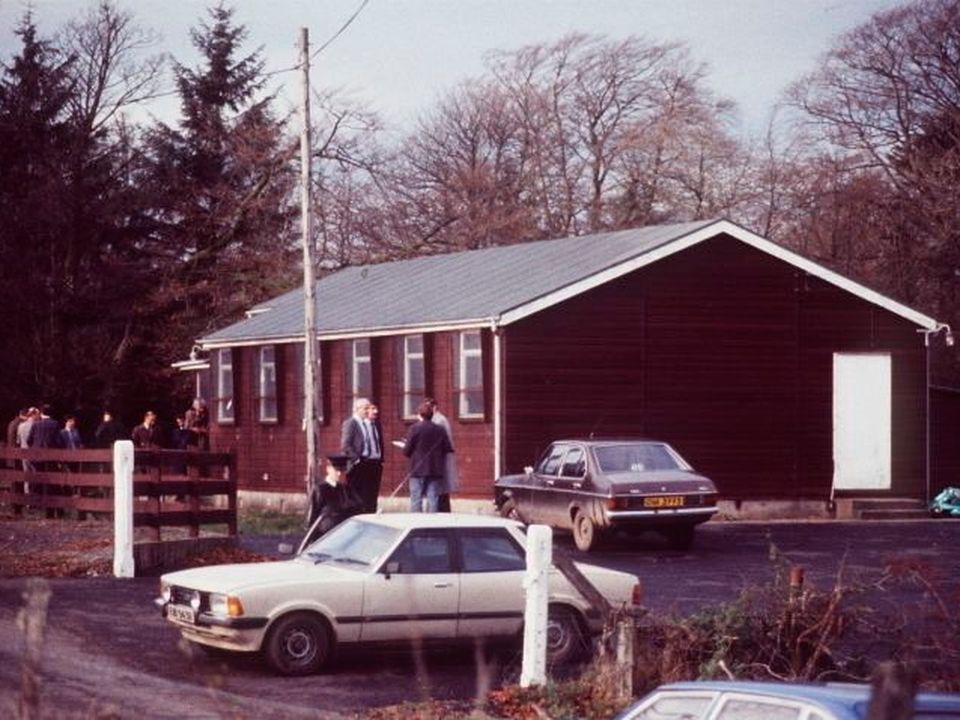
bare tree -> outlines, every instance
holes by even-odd
[[[793,85],[788,99],[806,118],[808,127],[819,140],[820,167],[830,157],[837,175],[829,181],[815,200],[816,214],[810,214],[805,231],[810,232],[818,221],[831,214],[823,209],[855,208],[858,218],[845,233],[854,240],[843,259],[855,274],[949,321],[960,319],[960,196],[956,189],[960,180],[960,2],[956,0],[924,0],[874,15],[869,21],[840,37],[817,71]]]
[[[110,0],[101,0],[98,5],[90,9],[82,19],[70,21],[61,33],[60,44],[73,58],[72,71],[74,90],[71,100],[72,110],[81,125],[92,135],[114,120],[119,112],[128,106],[154,97],[162,70],[163,54],[143,55],[159,43],[159,35],[136,25],[131,14],[121,10]]]

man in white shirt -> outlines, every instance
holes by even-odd
[[[371,407],[375,408],[368,398],[358,398],[354,404],[354,414],[343,423],[341,430],[341,449],[343,454],[349,458],[346,470],[348,480],[362,500],[362,512],[376,512],[382,473],[383,452],[382,431],[377,417],[378,411],[374,411],[371,419]]]

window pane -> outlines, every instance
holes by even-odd
[[[481,572],[525,570],[526,564],[524,555],[512,540],[499,531],[495,533],[476,534],[472,533],[464,534],[461,538],[461,543],[465,572]]]
[[[543,457],[536,470],[538,473],[548,475],[556,475],[560,466],[561,460],[567,448],[563,445],[554,445],[547,454]]]
[[[406,349],[407,354],[422,354],[423,350],[423,340],[422,335],[414,335],[405,337]]]
[[[353,356],[352,381],[352,394],[353,398],[370,396],[372,389],[372,374],[370,354],[370,339],[357,339],[352,342]]]
[[[261,347],[259,355],[259,417],[261,421],[277,421],[277,399],[276,376],[275,349],[273,345]]]
[[[450,561],[449,542],[446,535],[435,535],[419,534],[408,537],[400,546],[389,560],[400,562],[398,573],[407,574],[417,574],[448,573],[452,571],[452,565]]]
[[[482,365],[480,356],[467,356],[464,362],[464,388],[478,388],[482,386]]]
[[[482,390],[467,390],[462,395],[462,403],[461,414],[471,416],[482,416],[484,412],[483,395]]]
[[[705,717],[712,700],[710,697],[700,697],[668,696],[657,699],[651,706],[632,716],[630,720],[699,720]]]
[[[426,394],[425,388],[426,384],[425,372],[424,344],[422,335],[412,335],[403,337],[403,359],[401,385],[402,399],[402,415],[406,418],[416,418],[418,406]]]
[[[485,408],[484,403],[483,370],[482,355],[479,331],[465,331],[460,334],[459,359],[457,370],[458,388],[460,400],[459,412],[461,416],[483,417]]]
[[[726,702],[718,716],[718,720],[798,720],[802,711],[798,707],[777,705],[771,702],[764,702],[748,700],[732,699]]]
[[[222,422],[234,421],[233,384],[232,350],[227,348],[219,350],[218,355],[217,405],[218,420]]]
[[[567,454],[564,459],[560,474],[565,477],[582,478],[585,474],[585,458],[582,448],[572,448]]]

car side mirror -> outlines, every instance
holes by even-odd
[[[384,572],[385,578],[389,580],[392,575],[398,573],[400,570],[400,561],[390,561],[386,563]]]
[[[524,468],[524,472],[527,476],[531,476],[533,473],[534,468],[531,466],[525,466]]]

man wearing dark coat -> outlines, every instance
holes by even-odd
[[[423,498],[427,499],[427,512],[438,512],[439,497],[444,487],[443,483],[447,453],[452,453],[453,449],[446,431],[439,425],[432,422],[433,412],[432,406],[425,402],[418,409],[420,420],[409,429],[403,451],[410,461],[409,473],[411,512],[423,512]]]
[[[112,448],[116,441],[128,439],[128,435],[122,424],[118,420],[114,418],[110,410],[105,410],[102,417],[102,421],[95,431],[95,445],[99,448]]]
[[[376,512],[382,473],[383,455],[382,431],[379,422],[369,416],[371,404],[367,398],[358,398],[354,405],[354,414],[343,423],[341,430],[341,453],[347,457],[347,481],[362,499],[362,512]]]
[[[27,436],[27,446],[32,449],[43,448],[61,448],[62,444],[60,424],[50,416],[50,406],[45,404],[41,406],[39,418],[32,425]],[[68,495],[72,492],[67,486],[51,484],[46,485],[46,495]],[[46,518],[64,517],[65,509],[48,507],[46,511]],[[42,462],[36,464],[38,470],[54,470],[58,464],[54,462]]]
[[[40,418],[33,424],[27,437],[27,445],[31,448],[62,448],[60,432],[60,424],[49,415],[51,408],[47,405],[43,405],[40,410]]]
[[[159,449],[162,447],[161,434],[160,430],[156,423],[156,414],[152,411],[146,411],[143,422],[134,429],[131,435],[132,440],[135,448],[144,449]]]

